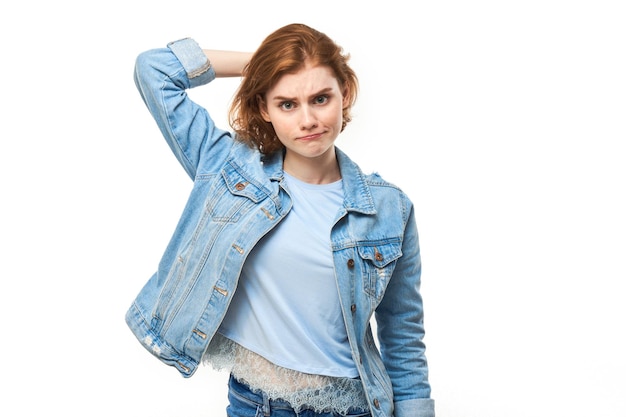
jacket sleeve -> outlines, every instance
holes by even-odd
[[[383,298],[376,311],[377,328],[382,358],[392,383],[394,398],[394,417],[435,417],[434,400],[430,399],[431,390],[428,378],[428,366],[425,354],[423,311],[422,298],[420,292],[421,270],[421,261],[417,230],[413,208],[407,197],[403,195],[405,212],[407,216],[406,226],[402,248],[402,254],[391,277]]]
[[[142,53],[136,58],[134,77],[135,83],[142,98],[175,156],[191,178],[194,179],[203,154],[209,151],[220,152],[220,148],[214,146],[220,138],[231,137],[229,132],[218,129],[206,109],[192,101],[185,90],[209,83],[215,79],[215,73],[210,63],[198,44],[189,37],[169,44],[166,48],[154,49]],[[226,146],[221,152],[229,152]],[[220,155],[212,154],[215,158]]]

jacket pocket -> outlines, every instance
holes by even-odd
[[[375,301],[379,302],[382,298],[388,283],[393,273],[397,260],[402,256],[400,239],[395,239],[376,242],[362,243],[358,245],[358,252],[363,265],[362,273],[363,277],[363,288],[365,293]]]
[[[208,195],[210,195],[206,202],[205,207],[213,222],[222,223],[233,223],[239,221],[240,218],[255,207],[268,196],[267,192],[253,179],[245,176],[234,166],[226,163],[220,175],[212,185]]]

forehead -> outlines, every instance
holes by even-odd
[[[268,90],[267,94],[270,99],[276,96],[287,97],[297,97],[302,95],[307,96],[323,90],[332,89],[339,89],[339,84],[331,68],[326,66],[313,66],[307,63],[303,68],[294,73],[284,74],[276,83],[273,87]]]

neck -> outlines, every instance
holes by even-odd
[[[300,157],[297,155],[293,155],[289,152],[286,153],[283,163],[283,168],[285,172],[302,181],[313,184],[326,184],[335,182],[341,179],[341,175],[336,157],[335,151],[333,146],[332,151],[327,152],[323,155],[313,158]]]

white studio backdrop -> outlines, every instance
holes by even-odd
[[[157,266],[192,184],[173,158],[134,88],[132,73],[136,54],[188,35],[207,48],[252,50],[274,29],[291,22],[304,22],[330,35],[349,52],[362,85],[354,119],[337,143],[367,171],[376,171],[405,190],[415,203],[423,260],[423,290],[431,380],[438,417],[623,417],[626,413],[624,298],[626,238],[625,216],[626,14],[621,1],[494,1],[382,2],[332,1],[302,2],[118,1],[94,3],[63,0],[1,6],[2,60],[2,148],[0,162],[3,201],[0,225],[4,268],[0,294],[3,369],[0,414],[7,416],[225,416],[227,376],[203,367],[192,379],[184,379],[145,352],[123,323],[126,308]],[[226,125],[225,111],[238,80],[222,80],[190,93]]]

